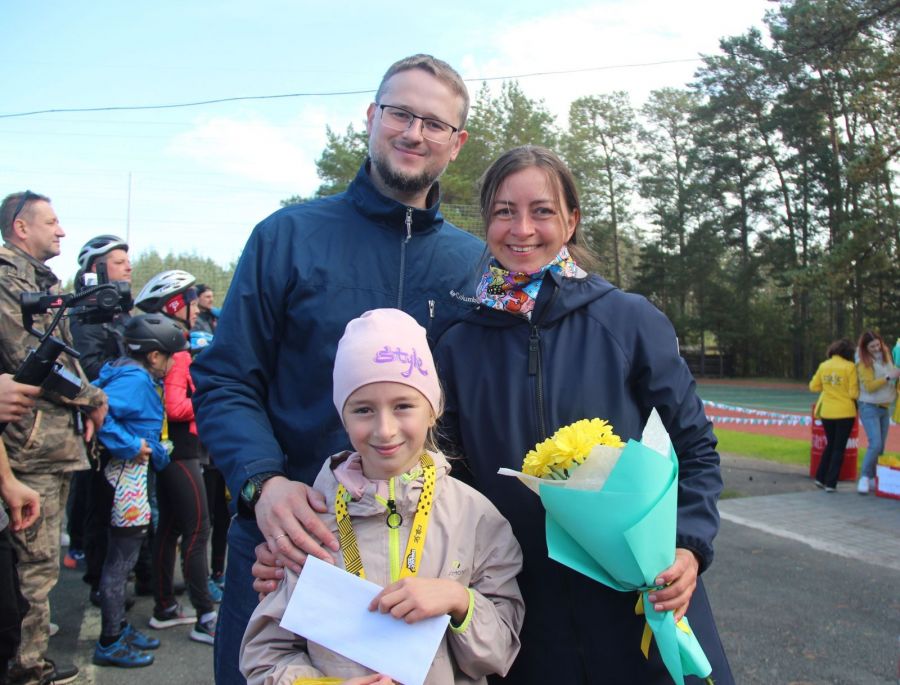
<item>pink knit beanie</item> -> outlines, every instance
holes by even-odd
[[[333,401],[340,415],[348,397],[357,389],[370,383],[386,381],[400,383],[414,388],[422,393],[429,402],[435,415],[439,417],[442,406],[441,390],[424,330],[411,316],[397,309],[375,309],[367,312],[349,322],[338,345],[333,372]]]

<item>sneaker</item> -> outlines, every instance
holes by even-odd
[[[870,479],[866,476],[861,476],[858,481],[857,488],[857,492],[862,495],[867,495],[869,491]]]
[[[59,633],[59,629],[60,631],[59,625],[52,622],[50,622],[49,625],[49,637],[52,637]]]
[[[93,605],[99,608],[101,607],[102,603],[101,593],[99,589],[94,590],[92,589],[89,596],[90,602]],[[126,595],[125,602],[125,610],[128,611],[134,606],[136,600],[132,597]]]
[[[814,485],[818,488],[822,489],[825,488],[825,484],[817,479],[814,480]]]
[[[104,666],[114,666],[124,668],[132,668],[149,666],[154,662],[154,656],[143,652],[125,639],[124,632],[117,641],[105,647],[98,641],[95,647],[92,661],[95,665]]]
[[[211,577],[208,581],[208,590],[213,602],[216,603],[221,603],[223,595],[223,591],[215,581]]]
[[[183,612],[181,605],[177,603],[166,609],[154,609],[153,615],[149,621],[149,627],[156,629],[164,629],[180,625],[186,625],[196,622],[196,616],[186,616]]]
[[[195,641],[213,645],[215,641],[215,637],[217,616],[215,614],[205,622],[198,620],[195,624],[190,634],[190,639]]]
[[[825,493],[827,493],[831,494],[836,492],[836,487],[826,486],[824,488]]]
[[[65,685],[74,681],[79,676],[79,670],[77,666],[73,665],[68,665],[58,666],[50,659],[44,657],[44,672],[39,685]]]
[[[75,569],[84,561],[85,556],[83,551],[75,549],[68,550],[63,559],[63,564],[65,568],[71,569]]]
[[[131,624],[126,623],[123,628],[121,638],[139,650],[143,651],[154,650],[160,647],[160,640],[146,635],[135,628]]]
[[[225,580],[224,573],[219,573],[211,575],[211,580],[222,590],[224,591],[225,585]]]

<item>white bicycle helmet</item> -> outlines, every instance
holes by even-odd
[[[193,275],[185,271],[176,269],[162,272],[155,275],[146,283],[135,299],[135,305],[142,310],[149,313],[155,313],[161,311],[167,301],[174,296],[187,291],[197,281]]]
[[[81,271],[88,271],[96,258],[106,254],[115,249],[122,249],[128,252],[128,246],[126,242],[117,236],[109,234],[104,234],[91,239],[80,249],[77,260]]]

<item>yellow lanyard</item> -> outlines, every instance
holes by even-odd
[[[168,428],[167,419],[164,402],[164,389],[162,385],[157,385],[157,393],[163,405],[163,418],[160,437],[161,440],[168,440]]]
[[[434,462],[427,453],[419,459],[424,473],[423,489],[420,495],[405,553],[400,578],[416,575],[419,569],[428,526],[428,519],[433,505],[436,474]],[[335,504],[335,512],[345,569],[361,578],[366,578],[358,546],[357,538],[348,511],[349,493],[341,483],[337,489]],[[389,512],[386,521],[387,525],[393,529],[399,528],[402,523],[402,517],[396,510],[393,499],[388,501]]]

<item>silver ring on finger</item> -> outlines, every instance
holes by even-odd
[[[288,533],[281,533],[273,538],[272,540],[273,544],[277,542],[280,538],[284,537],[288,537]]]

